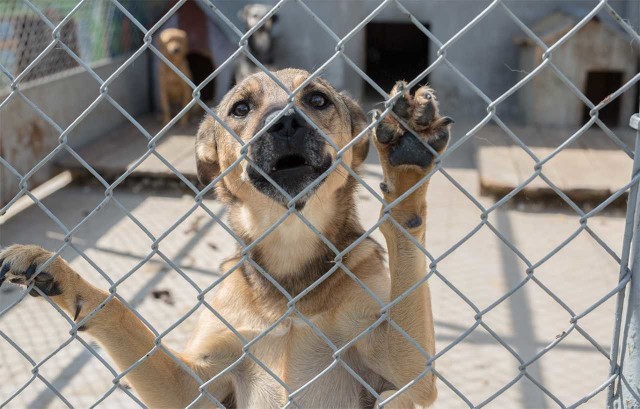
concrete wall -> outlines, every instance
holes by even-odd
[[[0,111],[0,155],[23,175],[54,149],[58,144],[59,133],[43,119],[18,95],[14,95]],[[20,85],[21,92],[64,130],[99,96],[99,84],[81,68],[76,68],[63,73]],[[133,116],[148,112],[150,108],[148,77],[148,59],[144,53],[109,86],[109,94]],[[68,139],[70,147],[77,148],[115,128],[128,120],[107,101],[102,101],[94,109],[69,135]],[[4,166],[0,166],[0,203],[5,203],[12,199],[18,191],[18,179],[8,170]],[[92,67],[101,78],[105,79],[111,74],[125,61],[125,57],[96,62]],[[29,182],[29,187],[34,187],[53,176],[54,169],[52,165],[56,158],[52,158],[50,162],[33,175]],[[9,94],[9,90],[0,90],[0,101],[4,101]]]
[[[506,91],[519,80],[519,48],[513,44],[512,37],[524,34],[499,5],[478,24],[455,43],[447,51],[447,59],[492,100]],[[313,70],[322,65],[335,50],[335,42],[296,2],[288,2],[279,12],[280,18],[277,30],[280,34],[276,44],[276,63],[282,67],[291,66]],[[432,31],[443,43],[448,40],[491,3],[487,0],[403,0],[402,4],[414,14],[419,21],[429,23]],[[441,65],[431,74],[429,81],[437,90],[441,99],[446,101],[447,112],[454,116],[466,115],[470,119],[480,119],[486,112],[486,104],[447,65]],[[345,35],[380,4],[380,0],[304,0],[306,4],[339,36]],[[509,8],[526,24],[530,26],[543,17],[562,7],[590,8],[596,3],[568,0],[558,1],[530,0],[526,1],[505,1]],[[364,86],[363,82],[355,72],[340,60],[328,66],[325,77],[337,87],[348,90],[357,97],[361,97]],[[363,31],[347,44],[347,53],[364,71],[365,67],[365,37]],[[381,22],[409,22],[407,18],[392,3],[373,20]],[[252,1],[223,0],[215,4],[237,24],[236,12],[244,5]],[[514,119],[521,118],[516,95],[497,108],[502,117]],[[609,3],[625,18],[630,17],[633,0],[614,0]],[[434,44],[430,50],[430,61],[435,61],[437,48]],[[274,5],[273,1],[262,1]]]

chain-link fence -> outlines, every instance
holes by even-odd
[[[22,2],[8,1],[0,4],[0,64],[15,77],[26,70],[27,74],[21,78],[22,83],[57,73],[78,66],[77,57],[88,64],[133,50],[142,44],[142,36],[138,31],[132,30],[122,18],[117,7],[110,3],[98,0],[89,2],[79,9],[73,12],[70,19],[65,18],[73,11],[78,3],[71,1],[33,1],[33,5],[38,8],[38,13]],[[44,15],[50,23],[59,27],[57,32],[60,42],[39,58],[38,64],[28,70],[25,69],[51,44],[51,28],[39,15]],[[123,2],[130,8],[137,11],[138,18],[144,22],[147,17],[135,9],[140,9],[140,5],[134,2],[130,4]],[[4,75],[0,87],[8,86],[12,82]],[[63,46],[72,51],[76,59],[63,50]]]
[[[199,0],[236,38],[237,50],[197,85],[163,55],[153,41],[164,25],[188,0],[176,1],[161,18],[147,25],[124,2],[87,0],[56,9],[56,16],[41,2],[25,0],[13,7],[0,6],[1,31],[17,33],[10,57],[3,53],[0,68],[11,92],[0,104],[0,111],[15,98],[23,101],[58,134],[59,144],[26,173],[18,172],[15,165],[0,156],[1,167],[19,182],[19,190],[0,211],[3,215],[22,198],[27,197],[63,232],[63,244],[54,252],[56,256],[71,248],[107,282],[108,296],[99,307],[117,298],[155,334],[152,349],[128,368],[115,369],[78,330],[98,312],[98,308],[76,323],[45,295],[44,299],[67,321],[69,336],[42,359],[33,359],[21,345],[24,340],[11,337],[3,327],[13,310],[24,303],[28,290],[42,291],[32,286],[6,305],[0,313],[0,336],[31,368],[31,375],[20,383],[1,374],[2,386],[11,385],[11,393],[1,396],[3,406],[9,405],[37,381],[55,394],[59,405],[73,406],[69,399],[40,370],[70,344],[78,342],[109,371],[113,384],[90,404],[97,407],[118,390],[129,396],[131,404],[146,406],[124,382],[125,377],[154,354],[162,352],[173,358],[199,385],[200,396],[190,404],[224,406],[206,388],[245,359],[254,361],[286,391],[286,406],[300,407],[299,398],[307,388],[337,367],[342,368],[378,400],[380,394],[349,366],[345,354],[355,343],[384,322],[404,336],[425,358],[424,371],[408,385],[396,385],[398,392],[381,400],[381,406],[390,402],[430,372],[436,376],[439,389],[451,392],[461,406],[482,407],[496,402],[516,384],[527,379],[545,399],[560,407],[577,407],[604,393],[607,406],[630,407],[639,402],[638,375],[622,371],[624,360],[638,356],[633,343],[627,343],[633,332],[634,310],[625,310],[626,292],[632,279],[631,261],[639,250],[631,245],[637,234],[637,205],[640,145],[629,146],[599,118],[599,112],[625,93],[634,91],[640,78],[637,73],[603,101],[590,101],[556,64],[553,55],[597,15],[608,14],[637,51],[640,35],[606,0],[592,4],[578,22],[548,45],[511,10],[507,1],[494,0],[449,39],[439,39],[398,0],[383,0],[363,19],[340,36],[302,0],[280,0],[258,24],[244,33],[213,1]],[[435,167],[411,189],[390,203],[342,160],[343,156],[370,133],[388,114],[403,122],[392,109],[399,96],[392,98],[345,51],[349,42],[388,7],[397,8],[437,49],[435,60],[407,85],[411,87],[419,84],[436,69],[445,69],[464,83],[482,101],[487,114],[465,134],[451,141],[445,153],[436,156]],[[313,125],[313,121],[293,103],[295,97],[306,85],[323,74],[332,63],[340,60],[376,91],[381,101],[380,114],[344,148],[338,147],[329,135],[321,135],[337,152],[337,158],[325,172],[293,198],[247,157],[247,150],[268,128],[268,123],[248,141],[241,140],[216,112],[200,99],[200,91],[241,56],[248,58],[289,94],[289,103],[271,122],[275,122],[291,107]],[[447,51],[495,10],[503,11],[542,52],[541,63],[496,98],[490,98],[458,69],[447,57]],[[498,108],[544,70],[551,71],[589,110],[588,120],[545,157],[538,157],[499,116]],[[272,16],[291,3],[299,7],[333,40],[333,52],[298,88],[290,90],[251,53],[247,41]],[[629,181],[587,212],[545,174],[545,166],[577,140],[594,125],[634,162]],[[446,161],[462,149],[478,132],[492,122],[531,158],[534,164],[524,182],[490,205],[482,202],[445,167]],[[390,210],[435,175],[440,175],[475,206],[480,221],[438,255],[423,246],[391,216]],[[158,151],[157,146],[179,119],[194,107],[199,107],[228,130],[242,147],[240,159],[201,190]],[[349,252],[377,231],[383,223],[390,223],[405,234],[428,260],[428,270],[422,280],[389,303],[383,302],[350,271],[344,260]],[[539,258],[526,257],[510,235],[501,230],[491,218],[534,180],[542,180],[579,219],[579,225],[571,234]],[[148,51],[169,67],[192,89],[192,100],[156,134],[151,133],[110,94],[110,85]],[[341,249],[337,247],[295,207],[296,201],[311,192],[332,172],[341,172],[355,179],[384,211],[365,233]],[[206,195],[236,166],[242,166],[246,161],[287,198],[287,209],[275,223],[251,243],[244,242],[211,207]],[[315,282],[299,294],[290,294],[251,257],[249,252],[291,216],[302,222],[333,252],[331,267]],[[107,180],[69,144],[69,134],[102,103],[110,104],[145,136],[148,150],[114,181]],[[380,319],[344,345],[337,346],[295,305],[337,271],[343,271],[380,305]],[[589,235],[619,269],[615,283],[583,309],[574,309],[536,275],[538,270],[582,234]],[[472,321],[431,356],[388,315],[390,309],[426,281],[442,284],[471,310]],[[446,259],[466,256],[458,251],[482,229],[490,231],[525,268],[519,278],[496,299],[484,305],[475,302],[439,269]],[[287,301],[288,311],[253,339],[245,339],[206,300],[227,277],[246,263],[256,269]],[[200,285],[161,247],[168,237],[195,212],[203,212],[225,231],[241,249],[240,260],[208,285]],[[252,347],[290,316],[298,319],[324,341],[331,352],[331,363],[302,386],[294,389],[252,353]],[[224,323],[243,342],[242,356],[213,379],[203,379],[165,347],[165,339],[200,309],[206,309]],[[523,356],[488,323],[488,316],[525,287],[534,286],[549,296],[565,316],[563,331],[551,342],[538,348],[532,356]],[[157,232],[136,216],[114,191],[149,157],[160,160],[190,193],[188,209],[174,222]],[[103,197],[76,225],[67,225],[33,193],[29,181],[35,173],[62,152],[72,156],[99,182]],[[114,206],[151,241],[145,253],[126,273],[115,279],[77,244],[74,236],[106,206]],[[100,88],[95,100],[66,126],[57,123],[21,91],[24,81],[51,73],[58,68],[42,68],[55,52],[87,72]],[[120,295],[120,288],[154,257],[159,259],[192,288],[190,308],[169,326],[159,331],[139,312],[136,303]],[[499,344],[514,362],[515,375],[496,390],[486,390],[482,400],[468,398],[465,386],[448,378],[445,357],[477,329],[483,329],[492,343]],[[561,347],[567,338],[577,334],[585,340],[588,347],[607,360],[608,372],[600,374],[595,386],[570,402],[559,397],[555,388],[532,374],[534,366],[546,355]],[[103,15],[118,12],[133,26],[131,36],[142,41],[134,44],[133,53],[111,74],[103,78],[92,69],[90,61],[112,54],[110,42],[114,28]],[[621,243],[611,247],[589,223],[625,194],[628,198]],[[613,331],[610,347],[602,345],[583,323],[605,304],[616,300],[609,322]],[[99,25],[97,37],[78,34],[83,24],[78,12],[91,4],[101,11],[90,20]],[[485,377],[493,376],[491,368],[468,368],[485,372]],[[53,258],[37,269],[44,272]],[[574,282],[575,291],[580,291],[581,282]],[[446,97],[441,101],[446,112]]]

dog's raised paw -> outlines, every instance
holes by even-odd
[[[62,291],[59,283],[55,280],[53,275],[46,271],[39,271],[38,267],[45,263],[53,254],[37,246],[27,245],[14,245],[5,249],[0,252],[0,286],[6,281],[19,285],[29,285],[33,279],[34,287],[38,288],[44,294],[50,296],[61,295]],[[37,290],[31,289],[30,295],[35,296],[41,295]]]
[[[449,117],[441,117],[434,90],[427,86],[420,87],[414,95],[410,94],[403,82],[398,82],[390,93],[392,97],[400,93],[403,95],[396,100],[393,110],[398,116],[408,126],[410,130],[390,113],[382,119],[374,131],[374,139],[376,147],[383,161],[392,167],[403,165],[417,167],[424,171],[428,169],[434,162],[435,153],[439,154],[443,153],[447,146],[450,138],[450,126],[454,121]],[[374,115],[374,119],[378,119],[379,115]]]

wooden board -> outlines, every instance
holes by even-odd
[[[555,186],[576,202],[587,202],[600,203],[627,184],[631,177],[632,159],[601,130],[592,128],[579,137],[543,165],[542,172]],[[512,191],[534,174],[534,160],[524,150],[508,137],[504,138],[504,132],[496,126],[487,126],[482,131],[481,143],[477,151],[477,160],[481,190],[484,194],[492,194],[500,197]],[[553,153],[555,149],[572,135],[576,130],[550,129],[542,129],[531,127],[515,127],[511,130],[524,142],[539,160],[543,160]],[[558,197],[556,192],[540,177],[536,177],[518,194],[529,199]],[[633,150],[633,130],[617,129],[613,132]]]

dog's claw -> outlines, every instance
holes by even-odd
[[[0,259],[0,287],[4,283],[6,271],[4,269],[4,258],[2,259]],[[8,268],[7,269],[8,271]]]
[[[28,280],[32,277],[36,270],[36,266],[35,264],[31,264],[27,270],[24,273],[25,278]]]
[[[0,262],[1,269],[0,270],[0,285],[5,280],[6,276],[6,274],[10,268],[10,264],[8,263],[4,264],[5,259],[1,259]]]

